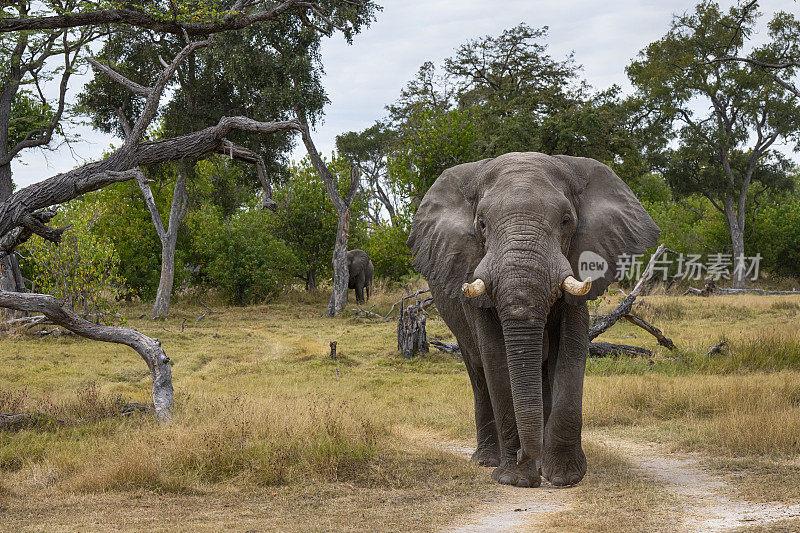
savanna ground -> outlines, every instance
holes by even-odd
[[[138,354],[126,348],[71,338],[7,337],[0,339],[0,411],[38,411],[54,415],[65,422],[0,434],[0,530],[33,531],[150,530],[204,531],[433,530],[462,526],[475,531],[516,527],[550,531],[672,531],[738,528],[757,531],[800,530],[800,444],[800,296],[647,297],[634,309],[676,341],[677,353],[658,347],[650,336],[626,322],[615,325],[601,339],[655,349],[653,360],[610,359],[589,361],[584,397],[585,445],[590,470],[581,485],[568,489],[515,489],[493,485],[487,471],[464,460],[473,439],[472,396],[463,364],[438,351],[408,362],[396,352],[395,322],[377,323],[354,317],[321,318],[328,294],[292,292],[267,305],[236,308],[210,304],[214,312],[195,322],[206,309],[190,299],[177,300],[169,320],[153,322],[145,304],[125,307],[128,324],[162,340],[173,365],[176,405],[174,423],[161,427],[148,415],[118,416],[118,400],[148,402],[151,379]],[[401,292],[378,290],[371,303],[385,313]],[[429,337],[450,338],[442,321],[433,315],[428,322]],[[727,338],[730,352],[706,357],[707,348]],[[331,340],[338,341],[338,361],[328,358]],[[611,310],[619,296],[609,296],[598,311]]]

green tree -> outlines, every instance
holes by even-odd
[[[307,158],[291,167],[289,179],[277,187],[274,195],[279,207],[268,220],[270,231],[289,245],[298,261],[295,275],[304,281],[307,290],[314,290],[320,277],[329,275],[331,271],[331,259],[336,239],[337,223],[337,213],[326,193],[325,185]],[[366,241],[366,217],[367,205],[363,198],[356,197],[350,208],[350,248],[356,248]],[[331,173],[336,179],[340,194],[344,194],[350,184],[350,166],[342,157],[333,157],[327,166]]]
[[[388,159],[396,139],[396,132],[387,124],[379,121],[372,126],[360,132],[348,132],[336,137],[337,152],[352,164],[357,166],[362,175],[362,194],[367,204],[367,214],[375,227],[381,225],[383,218],[382,213],[384,209],[393,225],[396,221],[398,206],[398,200],[391,187],[388,174]]]
[[[772,147],[777,140],[797,141],[800,128],[800,99],[778,81],[792,77],[797,66],[786,69],[773,76],[742,62],[722,60],[731,56],[744,56],[760,15],[753,10],[734,5],[725,14],[715,2],[707,1],[697,5],[694,13],[674,17],[666,35],[643,50],[626,71],[641,97],[658,119],[674,125],[674,136],[679,142],[679,147],[668,151],[665,173],[673,190],[680,194],[701,193],[725,216],[735,261],[733,280],[734,287],[744,286],[745,235],[748,197],[754,183],[763,188],[779,188],[791,184],[786,175],[788,164]],[[787,50],[797,50],[799,43],[783,41],[788,34],[782,30],[798,24],[795,16],[781,11],[775,15],[770,23],[767,43],[753,48],[745,57],[780,62]],[[709,109],[707,114],[698,109]]]
[[[398,126],[398,140],[389,158],[388,163],[393,191],[413,213],[432,184],[443,171],[452,166],[479,158],[476,146],[480,133],[470,109],[439,110],[432,108],[419,107],[412,110],[407,119]]]

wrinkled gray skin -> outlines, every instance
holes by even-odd
[[[415,254],[414,265],[427,279],[438,309],[460,344],[474,393],[477,447],[472,460],[495,468],[491,477],[503,484],[531,487],[540,485],[540,474],[557,486],[573,485],[582,479],[586,471],[586,460],[581,445],[583,379],[588,346],[588,315],[586,300],[600,296],[614,278],[618,255],[640,253],[657,242],[659,230],[627,186],[606,166],[591,159],[528,153],[510,153],[496,158],[460,165],[444,171],[427,193],[413,222],[408,244]],[[600,255],[608,262],[609,272],[593,282],[591,291],[583,297],[564,293],[560,285],[568,274],[579,278],[578,256],[587,249]],[[462,283],[483,279],[488,290],[472,300],[461,292]]]
[[[373,281],[374,266],[367,253],[359,249],[356,249],[347,251],[347,260],[349,276],[348,289],[355,289],[356,299],[357,303],[364,303],[366,294],[366,301],[370,298],[370,293]]]

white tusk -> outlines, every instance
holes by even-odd
[[[563,280],[562,284],[562,288],[567,292],[573,295],[580,296],[587,294],[591,288],[592,282],[591,278],[588,278],[582,282],[570,275]]]
[[[479,278],[471,283],[464,283],[462,286],[462,291],[464,295],[470,298],[473,298],[485,293],[486,289],[485,282]]]

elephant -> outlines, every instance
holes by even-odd
[[[357,303],[364,303],[365,299],[364,296],[366,292],[366,300],[369,299],[373,282],[374,266],[367,253],[360,249],[354,249],[347,252],[347,263],[349,275],[348,289],[355,289],[356,299]]]
[[[581,445],[583,381],[588,350],[589,318],[586,301],[600,296],[616,276],[624,258],[656,244],[661,232],[629,188],[608,166],[589,158],[514,152],[445,169],[426,193],[414,218],[407,243],[414,255],[413,265],[426,278],[439,313],[459,342],[473,391],[477,442],[472,461],[494,468],[492,478],[501,484],[538,487],[543,477],[556,487],[576,485],[586,474],[586,458]],[[592,267],[596,276],[579,281],[575,276]]]

